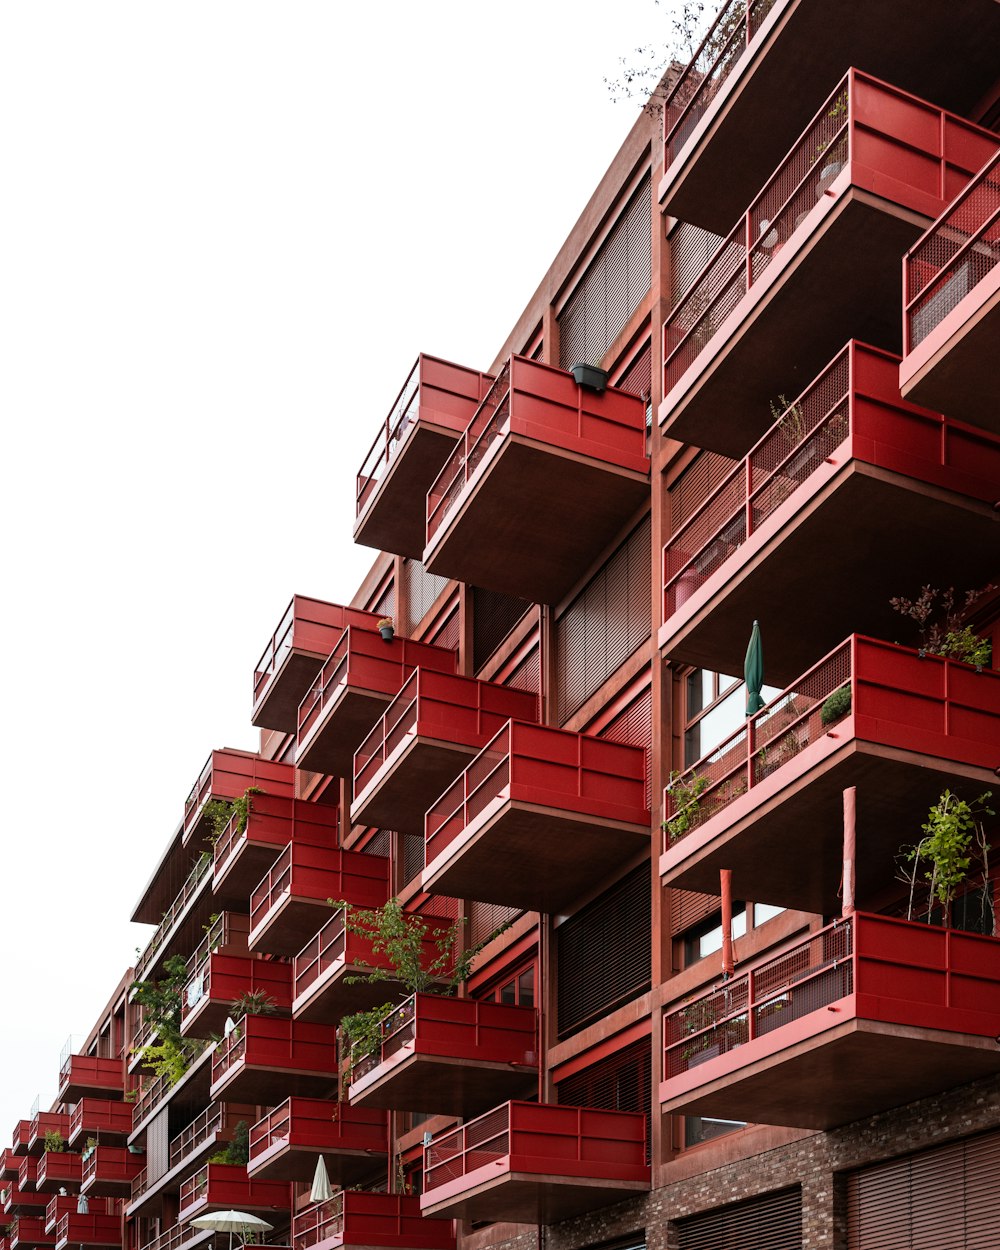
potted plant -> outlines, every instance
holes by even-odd
[[[378,620],[377,627],[381,636],[384,641],[391,641],[394,636],[394,623],[391,615]]]
[[[582,363],[572,365],[570,371],[577,385],[601,393],[606,389],[608,377],[607,371],[595,366]]]

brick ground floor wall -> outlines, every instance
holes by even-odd
[[[578,1250],[645,1234],[648,1250],[678,1250],[675,1220],[797,1184],[802,1190],[802,1250],[846,1250],[846,1173],[856,1168],[933,1147],[1000,1126],[1000,1076],[953,1089],[937,1096],[828,1132],[818,1133],[660,1187],[645,1196],[545,1229],[540,1239],[534,1226],[502,1241],[486,1242],[481,1233],[474,1238],[477,1250],[489,1244],[499,1250]]]

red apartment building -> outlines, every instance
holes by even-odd
[[[294,596],[252,676],[259,753],[212,750],[132,916],[157,928],[80,1048],[61,1057],[58,1103],[19,1122],[3,1158],[3,1250],[55,1246],[190,1250],[219,1238],[191,1221],[229,1207],[264,1217],[271,1242],[299,1250],[653,1247],[677,1250],[1000,1246],[1000,949],[995,876],[973,863],[945,922],[910,919],[895,860],[947,788],[968,802],[995,786],[1000,757],[1000,596],[989,589],[962,622],[994,650],[980,665],[932,653],[888,601],[928,586],[974,589],[1000,579],[1000,5],[993,0],[727,0],[691,65],[673,70],[659,116],[642,113],[521,318],[486,371],[421,354],[390,407],[357,478],[356,540],[380,552],[351,606]],[[374,998],[348,974],[379,957],[327,900],[373,909],[391,897],[440,926],[465,917],[462,942],[486,945],[456,998],[421,991],[390,1014],[371,1054],[347,1072],[337,1024]],[[155,1078],[134,1051],[157,1040],[157,1024],[133,999],[132,981],[161,982],[174,956],[185,960],[180,1029],[200,1044],[182,1072]],[[766,657],[764,707],[747,718],[742,666],[753,620],[760,621]],[[724,873],[732,887],[733,968],[723,956]],[[274,1011],[227,1022],[246,993],[266,997]],[[845,790],[857,803],[853,867],[845,862]],[[308,1190],[322,1155],[334,1197],[313,1203]],[[211,816],[248,794],[219,837]],[[578,381],[569,370],[579,362],[607,372]]]

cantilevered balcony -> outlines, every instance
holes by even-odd
[[[357,474],[355,541],[371,547],[417,559],[422,555],[425,539],[425,500],[429,488],[493,382],[492,376],[421,353]]]
[[[61,1216],[56,1227],[55,1244],[56,1250],[72,1245],[86,1247],[120,1247],[122,1243],[122,1220],[117,1214],[81,1213],[73,1211],[65,1213]]]
[[[417,666],[449,673],[455,672],[457,659],[455,651],[397,636],[387,641],[378,634],[350,625],[343,633],[298,708],[298,767],[338,776],[352,777],[353,753]]]
[[[64,1143],[69,1133],[70,1119],[69,1113],[57,1112],[44,1112],[38,1111],[32,1118],[28,1141],[28,1153],[37,1157],[42,1155],[46,1147],[46,1135],[57,1135]],[[117,1065],[120,1080],[121,1066],[119,1061],[114,1061]]]
[[[332,1181],[341,1185],[358,1182],[383,1169],[388,1150],[387,1118],[385,1112],[349,1106],[340,1102],[291,1097],[251,1127],[248,1173],[254,1179],[312,1182],[318,1157],[322,1156]]]
[[[592,563],[594,552],[606,547],[649,496],[649,481],[644,400],[630,392],[609,388],[600,393],[577,385],[570,373],[515,355],[507,362],[427,494],[427,543],[422,560],[429,571],[541,603],[554,603],[561,599]]]
[[[1000,1072],[1000,939],[860,913],[835,923],[737,975],[716,990],[663,1014],[664,1064],[660,1096],[662,1111],[826,1130],[938,1092],[960,1080],[969,1081]]]
[[[337,1084],[336,1029],[328,1026],[273,1017],[247,1015],[236,1029],[215,1046],[212,1056],[211,1097],[228,1102],[235,1100],[269,1106],[291,1096],[321,1096]]]
[[[293,1250],[337,1250],[341,1247],[387,1247],[391,1250],[455,1250],[455,1234],[450,1220],[423,1218],[419,1198],[402,1195],[341,1190],[329,1201],[306,1207],[293,1218]]]
[[[491,741],[427,813],[423,889],[431,893],[547,912],[560,912],[581,895],[594,891],[607,876],[650,843],[650,815],[646,807],[645,753],[641,748],[513,720]]]
[[[211,799],[230,803],[243,796],[248,789],[255,788],[265,793],[289,798],[293,797],[295,788],[294,767],[289,764],[266,759],[254,753],[226,748],[213,750],[201,771],[185,802],[182,840],[184,845],[200,842],[208,831],[204,808]]]
[[[194,1173],[212,1155],[234,1140],[237,1128],[241,1121],[249,1127],[256,1115],[256,1106],[236,1103],[212,1103],[170,1140],[167,1172],[150,1181],[146,1167],[134,1178],[127,1213],[129,1217],[154,1214],[162,1210],[164,1195],[176,1193],[179,1185]]]
[[[132,1103],[84,1096],[77,1102],[71,1115],[67,1144],[72,1148],[81,1148],[88,1136],[111,1144],[118,1144],[130,1135],[132,1127]]]
[[[323,601],[295,595],[256,667],[254,677],[252,722],[255,726],[288,732],[295,732],[298,705],[345,627],[350,624],[375,630],[379,618],[376,614]]]
[[[17,1184],[19,1192],[23,1194],[37,1192],[36,1186],[39,1157],[29,1155],[20,1157]]]
[[[12,1148],[5,1148],[0,1155],[0,1184],[5,1180],[17,1181],[21,1158]]]
[[[44,1220],[45,1231],[52,1233],[56,1231],[59,1222],[63,1215],[69,1212],[75,1212],[79,1201],[78,1195],[60,1195],[56,1194],[49,1199],[45,1209]],[[94,1210],[103,1214],[107,1214],[106,1200],[95,1200]]]
[[[213,913],[214,897],[212,891],[212,860],[202,853],[195,860],[179,891],[163,913],[157,927],[136,964],[135,973],[136,980],[152,977],[164,960],[172,954],[185,953],[197,944],[205,924]]]
[[[8,1214],[22,1212],[33,1214],[38,1210],[44,1208],[49,1200],[49,1194],[39,1193],[33,1188],[22,1190],[17,1182],[9,1182],[0,1188],[6,1192],[7,1196],[3,1205],[4,1212]]]
[[[180,1189],[178,1216],[179,1220],[186,1221],[213,1211],[245,1211],[252,1214],[272,1212],[288,1212],[292,1206],[289,1186],[286,1182],[255,1179],[248,1178],[246,1166],[209,1162],[183,1183]]]
[[[11,1250],[31,1250],[35,1247],[51,1246],[55,1245],[55,1232],[46,1232],[44,1217],[40,1215],[22,1215],[10,1224],[7,1240]]]
[[[47,1151],[39,1158],[35,1184],[36,1191],[42,1193],[58,1193],[61,1188],[73,1192],[80,1188],[82,1177],[82,1160],[79,1154],[62,1151]]]
[[[88,1195],[119,1198],[127,1198],[131,1196],[132,1182],[143,1166],[143,1156],[131,1153],[126,1147],[99,1145],[83,1161],[81,1192]]]
[[[142,1246],[140,1250],[195,1250],[199,1247],[211,1248],[207,1245],[219,1236],[214,1230],[195,1228],[185,1223],[175,1225]]]
[[[330,916],[330,901],[343,899],[356,906],[371,908],[382,906],[389,896],[389,861],[387,857],[294,842],[287,847],[251,895],[251,925],[249,943],[252,948],[274,954],[295,955]]]
[[[27,1153],[32,1123],[31,1119],[23,1119],[15,1122],[12,1140],[12,1149],[15,1154],[19,1155]]]
[[[942,408],[947,413],[1000,433],[1000,387],[996,366],[996,345],[1000,340],[1000,153],[994,155],[907,255],[904,264],[904,356],[900,371],[901,390],[910,400]]]
[[[284,849],[295,840],[319,846],[336,846],[338,838],[338,811],[336,807],[294,799],[261,794],[252,796],[250,810],[243,828],[237,812],[215,845],[214,852],[213,891],[217,899],[225,899],[245,907],[247,898]]]
[[[899,349],[899,258],[999,146],[1000,137],[853,69],[828,98],[762,190],[667,317],[663,330],[663,398],[659,414],[666,435],[735,457],[743,456],[773,421],[771,405],[778,396],[800,392],[850,335]]]
[[[417,669],[409,678],[355,754],[351,822],[412,833],[423,833],[426,810],[466,765],[511,718],[530,722],[538,720],[538,695],[496,684],[431,670]]]
[[[422,1213],[470,1220],[549,1224],[616,1203],[650,1190],[650,1169],[646,1162],[645,1119],[643,1114],[511,1101],[457,1128],[435,1136],[424,1151],[424,1191],[419,1204]]]
[[[123,1064],[120,1058],[105,1057],[81,1054],[67,1054],[61,1062],[59,1087],[59,1100],[65,1103],[75,1103],[87,1096],[109,1099],[120,1097],[123,1091]]]
[[[346,1014],[370,1009],[385,1002],[387,997],[401,985],[394,977],[394,969],[384,950],[375,950],[370,938],[349,928],[344,911],[338,909],[295,957],[293,965],[293,1015],[295,1019],[335,1024]],[[428,927],[422,941],[422,962],[426,971],[441,955],[436,940],[454,924],[453,919],[420,912],[420,920]],[[374,968],[388,975],[386,980],[368,981],[365,974]]]
[[[996,67],[991,51],[1000,42],[1000,16],[991,0],[952,0],[946,5],[928,5],[909,21],[902,37],[898,0],[845,0],[833,10],[821,0],[725,0],[690,65],[676,79],[664,105],[664,176],[659,189],[664,212],[722,234],[727,229],[807,123],[811,112],[806,84],[818,93],[831,89],[847,64],[863,65],[870,72],[964,115],[972,111],[995,81]]]
[[[928,810],[946,786],[963,797],[974,797],[995,784],[994,770],[1000,760],[1000,671],[984,670],[855,634],[814,666],[685,774],[687,782],[701,777],[706,783],[694,803],[676,812],[669,787],[664,796],[665,833],[660,865],[663,883],[690,890],[718,893],[720,868],[731,869],[734,895],[822,914],[837,913],[843,842],[842,790],[856,785],[858,822],[865,852],[858,856],[856,898],[869,897],[889,879],[899,846],[917,841]]]
[[[289,1014],[291,1009],[292,968],[290,963],[256,958],[248,954],[240,956],[212,952],[185,987],[182,1000],[180,1029],[183,1036],[204,1037],[221,1032],[227,1017],[233,1013],[234,1002],[249,994],[263,994],[275,1014]]]
[[[768,679],[774,683],[788,681],[853,627],[890,637],[900,620],[890,607],[883,564],[870,558],[872,550],[891,552],[894,585],[979,585],[983,579],[983,552],[1000,547],[1000,516],[993,507],[1000,492],[1000,438],[902,401],[898,385],[898,357],[852,341],[781,415],[769,431],[701,503],[663,549],[663,621],[658,642],[668,658],[723,673],[739,672],[752,619],[759,619],[768,654]],[[802,594],[802,570],[822,569],[826,585],[851,587],[848,595]]]
[[[419,993],[406,1000],[381,1023],[379,1048],[353,1062],[349,1094],[352,1105],[407,1111],[468,1116],[495,1105],[499,1099],[528,1095],[537,1084],[538,1016],[534,1008]]]

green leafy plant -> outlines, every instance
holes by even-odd
[[[708,777],[697,773],[683,774],[675,770],[671,772],[667,788],[674,814],[662,823],[662,827],[666,832],[670,842],[677,840],[699,824],[703,814],[701,807],[701,796],[711,782]]]
[[[944,590],[925,585],[915,600],[896,596],[889,601],[892,608],[916,625],[921,653],[946,657],[983,667],[991,662],[991,646],[989,640],[978,637],[966,623],[965,619],[977,601],[995,589],[995,585],[991,583],[977,590],[967,590],[963,596],[958,596],[954,586]]]
[[[252,808],[252,796],[262,792],[259,787],[251,786],[240,796],[232,801],[211,798],[204,806],[203,813],[209,824],[210,828],[208,839],[214,848],[234,817],[236,817],[236,835],[240,835],[245,831]]]
[[[848,683],[838,689],[828,696],[820,708],[820,721],[823,726],[828,726],[834,723],[850,712],[852,705],[852,686]]]
[[[249,1123],[245,1120],[240,1120],[234,1127],[233,1136],[224,1149],[217,1152],[207,1160],[211,1163],[220,1163],[235,1166],[246,1166],[249,1158]]]
[[[183,956],[175,955],[164,961],[164,976],[159,980],[142,980],[134,982],[131,989],[132,1000],[143,1008],[145,1018],[151,1023],[158,1037],[157,1042],[141,1047],[136,1053],[141,1055],[144,1066],[153,1072],[156,1077],[164,1077],[172,1086],[182,1077],[202,1047],[201,1043],[183,1037],[180,1031],[183,991],[188,979],[187,963]]]
[[[61,1133],[57,1130],[47,1130],[44,1134],[44,1152],[61,1153],[66,1151],[66,1143]]]
[[[928,883],[927,921],[931,921],[935,902],[941,907],[945,924],[950,922],[952,904],[961,887],[967,881],[973,858],[978,853],[985,883],[988,879],[988,857],[990,848],[982,818],[996,814],[988,804],[993,792],[987,790],[969,803],[945,788],[937,802],[929,809],[927,821],[920,827],[924,836],[917,844],[900,849],[900,862],[906,866],[904,878],[909,886],[908,919],[913,919],[917,882],[919,877]]]
[[[266,990],[258,989],[245,992],[233,1001],[231,1013],[234,1019],[239,1019],[245,1015],[260,1016],[277,1014],[277,1002]]]

